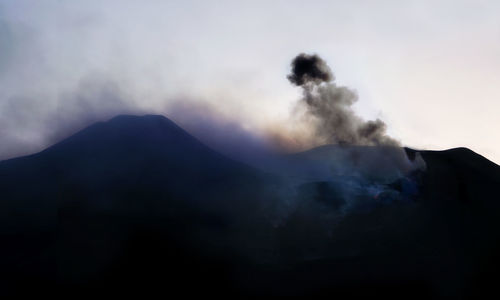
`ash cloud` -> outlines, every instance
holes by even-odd
[[[301,53],[291,63],[291,73],[287,77],[293,84],[302,87],[303,97],[298,103],[298,107],[305,110],[305,121],[311,129],[312,134],[318,144],[337,144],[383,146],[399,146],[398,142],[386,134],[386,125],[381,119],[366,121],[359,117],[352,108],[352,105],[358,101],[358,97],[355,91],[347,87],[336,85],[335,77],[331,70],[324,60],[317,55],[312,55]]]
[[[301,86],[308,82],[312,82],[316,83],[327,82],[335,79],[333,74],[328,66],[325,61],[316,55],[311,55],[300,53],[292,62],[292,72],[287,78],[293,83],[299,86]]]

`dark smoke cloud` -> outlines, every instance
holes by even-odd
[[[288,78],[291,82],[299,86],[303,85],[309,82],[319,83],[334,80],[334,76],[326,62],[316,55],[311,55],[300,53],[292,62],[292,74],[289,75]]]
[[[379,119],[372,121],[365,121],[353,111],[352,106],[358,99],[357,93],[349,88],[337,85],[333,74],[325,61],[316,55],[310,55],[301,53],[291,62],[292,72],[287,78],[294,84],[303,88],[303,97],[299,103],[300,108],[305,108],[305,120],[309,125],[317,143],[322,144],[376,145],[399,146],[398,142],[386,135],[386,124]]]

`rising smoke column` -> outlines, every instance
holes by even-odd
[[[358,99],[357,94],[351,89],[336,84],[334,75],[326,62],[317,55],[311,55],[302,53],[295,57],[291,64],[292,70],[287,78],[294,84],[303,88],[303,96],[298,105],[305,107],[308,125],[312,127],[312,133],[320,143],[380,146],[399,146],[398,142],[386,135],[386,124],[379,119],[372,121],[365,121],[353,112],[352,106]]]

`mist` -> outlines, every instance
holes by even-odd
[[[242,86],[237,83],[216,83],[204,73],[202,64],[196,65],[196,58],[170,46],[176,43],[185,43],[185,36],[176,36],[173,19],[143,19],[148,14],[155,16],[154,9],[160,7],[169,14],[176,14],[174,3],[146,7],[146,12],[125,13],[126,8],[135,8],[133,3],[122,2],[71,4],[49,1],[44,4],[20,1],[17,5],[8,3],[2,4],[0,12],[0,43],[2,50],[0,57],[0,138],[0,160],[38,152],[97,121],[104,121],[118,114],[162,114],[188,127],[197,137],[204,136],[214,137],[212,145],[223,150],[232,146],[222,145],[220,137],[244,135],[251,145],[257,138],[250,135],[260,135],[252,128],[242,129],[245,123],[251,123],[248,116],[236,113],[242,93],[233,98],[231,90]],[[134,16],[144,21],[138,28],[128,25],[127,18]],[[146,33],[149,28],[161,28],[162,34]],[[233,144],[241,144],[242,137],[238,137],[238,142]],[[235,133],[228,132],[229,126]]]
[[[68,3],[57,1],[21,1],[0,1],[0,160],[37,152],[94,122],[106,120],[117,114],[162,114],[179,123],[190,124],[192,132],[200,139],[202,128],[195,130],[195,120],[190,120],[185,108],[190,106],[195,111],[209,110],[212,125],[227,133],[216,133],[211,136],[248,136],[249,143],[295,152],[332,142],[332,138],[310,126],[319,120],[308,111],[303,100],[305,95],[301,87],[293,88],[285,77],[290,70],[290,60],[299,53],[316,53],[331,66],[336,76],[334,85],[355,100],[351,107],[360,120],[370,120],[364,132],[370,132],[375,128],[385,129],[388,137],[414,148],[439,148],[466,146],[493,158],[496,138],[487,137],[485,128],[494,127],[498,110],[492,99],[496,96],[496,61],[490,38],[497,35],[489,29],[496,28],[495,8],[476,8],[484,13],[480,23],[476,15],[462,18],[471,9],[465,2],[446,4],[421,3],[410,9],[404,5],[381,3],[369,9],[360,9],[360,3],[319,3],[306,7],[297,2],[270,5],[263,11],[259,2],[236,5],[230,2],[213,5],[197,1],[150,3],[146,5],[130,1],[120,1]],[[472,112],[481,118],[466,126],[462,120]],[[313,17],[303,22],[293,21],[305,11]],[[463,36],[454,40],[454,25],[458,23]],[[311,92],[328,94],[331,90],[321,87]],[[453,68],[463,68],[471,72],[455,72]],[[482,105],[473,105],[472,97]],[[234,134],[227,131],[232,128],[238,128]],[[429,112],[421,108],[433,106]],[[218,147],[229,148],[217,142]]]

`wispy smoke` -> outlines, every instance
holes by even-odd
[[[379,119],[372,121],[365,121],[353,111],[352,106],[358,99],[357,94],[347,87],[339,86],[335,83],[335,77],[324,60],[318,56],[301,53],[292,61],[292,72],[288,77],[291,83],[303,88],[303,96],[298,105],[306,109],[306,121],[312,128],[312,133],[319,144],[324,144],[377,145],[396,146],[400,144],[386,134],[386,124]]]

